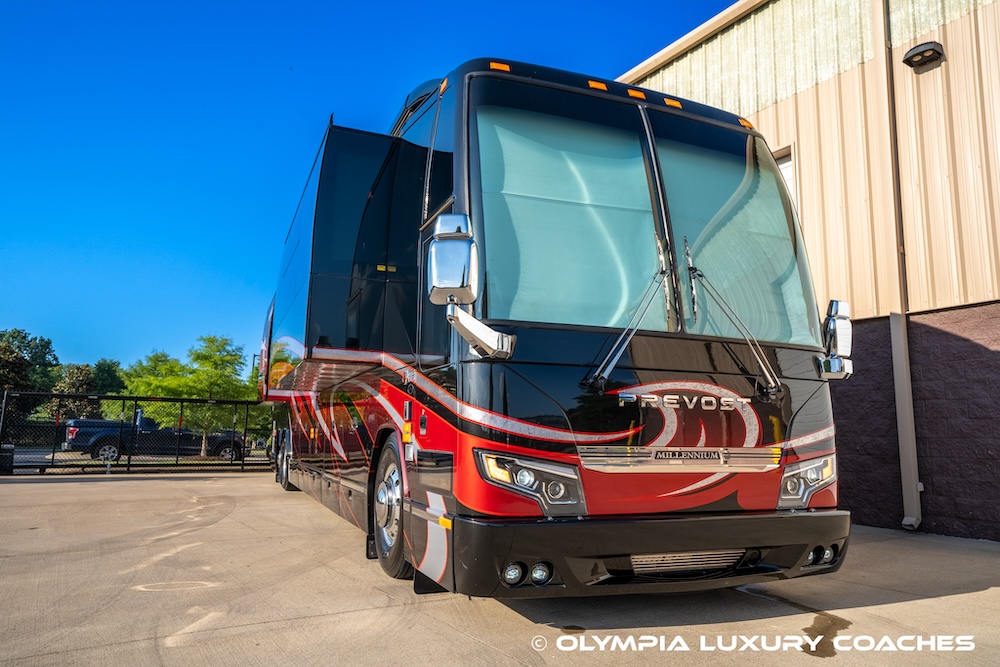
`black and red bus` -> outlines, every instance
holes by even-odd
[[[267,318],[260,366],[262,399],[282,404],[285,416],[276,425],[276,479],[287,489],[301,489],[367,533],[367,554],[395,578],[413,577],[417,592],[445,590],[476,596],[527,597],[697,590],[837,571],[849,541],[849,512],[838,509],[835,435],[828,380],[851,375],[848,305],[834,301],[821,322],[794,210],[771,152],[750,123],[728,112],[615,82],[516,62],[473,60],[412,92],[388,135],[329,125],[285,241],[277,290]]]

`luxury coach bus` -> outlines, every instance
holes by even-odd
[[[793,206],[765,141],[746,120],[714,108],[601,79],[510,61],[474,60],[412,92],[387,136],[329,125],[284,243],[276,294],[268,314],[261,357],[261,394],[285,414],[275,428],[277,480],[286,489],[304,491],[367,533],[367,554],[395,578],[413,577],[415,590],[510,598],[697,590],[836,571],[845,559],[850,513],[837,509],[837,460],[828,380],[850,376],[851,326],[847,304],[833,301],[821,322]]]

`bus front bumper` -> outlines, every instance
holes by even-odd
[[[838,571],[847,551],[850,528],[850,512],[842,510],[802,510],[734,515],[688,515],[641,518],[598,518],[539,520],[489,520],[455,517],[453,522],[455,591],[462,594],[506,598],[526,598],[699,591]],[[536,563],[548,567],[552,574],[548,583],[533,583],[530,574]],[[503,572],[515,573],[519,565],[524,576],[515,583],[503,581]]]

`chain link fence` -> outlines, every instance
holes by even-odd
[[[23,470],[74,472],[143,472],[204,469],[265,470],[271,467],[269,455],[274,419],[271,406],[249,401],[155,397],[101,396],[8,391],[4,393],[0,416],[0,474]]]

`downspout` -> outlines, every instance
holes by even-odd
[[[899,293],[897,303],[898,311],[891,311],[889,315],[897,430],[903,513],[902,528],[915,530],[922,521],[920,494],[923,489],[919,477],[907,327],[908,299],[900,171],[900,159],[890,20],[890,0],[873,0],[882,10],[872,13],[883,29],[874,33],[883,35],[882,54],[884,59],[889,121],[889,136],[891,151],[892,188],[896,243]]]

